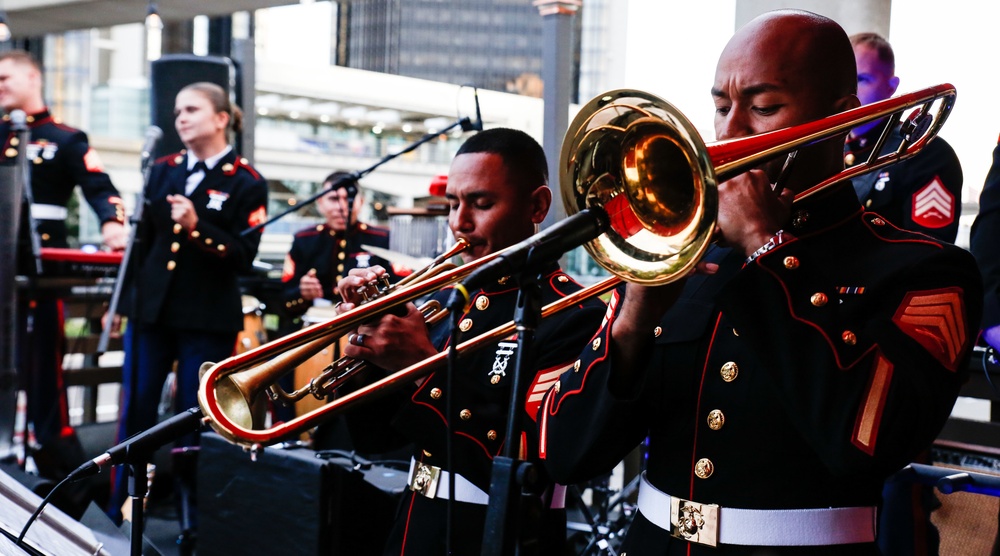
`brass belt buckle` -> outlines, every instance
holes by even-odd
[[[715,547],[718,543],[719,534],[718,521],[719,506],[714,504],[702,504],[671,496],[671,512],[670,516],[672,536],[691,542]]]
[[[440,474],[440,468],[416,462],[414,467],[408,480],[410,490],[419,493],[428,498],[435,498]]]

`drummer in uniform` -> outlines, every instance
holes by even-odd
[[[389,233],[387,229],[359,222],[357,216],[364,199],[356,180],[345,172],[334,172],[324,180],[323,188],[330,190],[316,201],[316,207],[326,222],[297,232],[285,260],[282,275],[284,286],[285,309],[289,315],[299,319],[313,306],[331,305],[341,299],[335,287],[353,269],[377,265],[390,270],[390,282],[406,269],[394,268],[390,262],[365,250],[364,246],[372,246],[385,249],[389,248]],[[349,198],[353,205],[348,212]]]

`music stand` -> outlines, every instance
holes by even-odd
[[[92,531],[53,506],[46,508],[29,530],[24,539],[24,546],[17,547],[16,540],[23,526],[35,510],[42,503],[42,498],[4,472],[0,471],[0,530],[0,554],[26,554],[50,556],[110,556],[109,552],[105,550]],[[8,551],[4,543],[13,547],[13,551]]]

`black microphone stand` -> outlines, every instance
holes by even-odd
[[[136,282],[130,293],[129,350],[131,355],[128,368],[122,370],[129,373],[131,387],[128,395],[133,398],[139,377],[138,356],[139,334],[142,296],[139,266],[143,257],[143,242],[140,236],[146,206],[149,201],[148,191],[153,160],[151,155],[152,147],[142,152],[141,167],[143,186],[137,194],[135,208],[130,219],[130,233],[118,275],[97,351],[102,354],[107,351],[111,329],[124,285],[129,277]],[[130,445],[127,450],[126,465],[128,492],[131,503],[131,555],[141,556],[144,525],[144,499],[147,493],[146,468],[155,450],[136,450]],[[129,402],[127,411],[119,417],[126,422],[126,430],[130,430],[128,423],[133,422],[134,404]]]
[[[135,209],[130,219],[131,226],[127,243],[122,259],[107,313],[109,317],[103,326],[96,351],[99,355],[107,352],[113,320],[117,311],[125,281],[126,274],[130,269],[134,272],[138,271],[131,265],[133,250],[137,240],[137,232],[142,219],[147,197],[146,192],[153,160],[152,152],[159,137],[155,137],[149,145],[141,154],[140,168],[143,181],[143,185],[136,197]],[[155,128],[161,134],[159,128]]]
[[[523,493],[532,492],[538,485],[539,479],[538,470],[531,462],[515,459],[519,444],[521,415],[529,384],[522,380],[522,370],[532,368],[534,361],[533,346],[536,329],[541,319],[541,290],[535,265],[531,266],[518,277],[519,291],[514,316],[517,333],[517,347],[503,454],[493,458],[488,510],[486,516],[481,555],[486,556],[508,556],[520,553],[525,539],[521,538],[521,524]]]
[[[33,202],[33,189],[31,181],[31,167],[28,161],[28,146],[30,142],[30,132],[26,122],[26,114],[20,110],[13,110],[11,114],[11,130],[19,142],[18,157],[16,163],[16,180],[22,189],[21,202],[26,211],[22,208],[25,221],[20,224],[27,226],[27,235],[31,257],[31,264],[28,270],[29,279],[27,283],[27,300],[21,305],[25,312],[25,329],[24,344],[21,348],[25,354],[19,363],[25,365],[30,372],[36,364],[33,347],[37,333],[35,323],[36,315],[39,310],[38,304],[42,301],[38,281],[43,273],[41,254],[41,241],[38,229],[38,223],[32,212]],[[29,451],[27,445],[28,423],[25,419],[23,433],[25,441],[25,462]],[[33,378],[29,378],[25,388],[32,389]],[[16,317],[17,307],[14,312]]]
[[[151,167],[151,158],[143,161],[144,167],[143,174],[144,180],[131,221],[132,227],[127,248],[129,267],[125,266],[125,255],[118,283],[124,283],[125,276],[130,270],[135,284],[131,291],[131,313],[128,328],[130,355],[129,368],[122,371],[130,373],[130,390],[128,394],[132,399],[128,405],[128,411],[119,418],[126,420],[126,430],[131,430],[127,423],[133,423],[135,391],[138,387],[139,377],[139,367],[138,363],[141,321],[141,308],[142,304],[140,268],[144,246],[138,230],[143,224],[144,209],[149,203],[149,191]],[[144,524],[144,502],[148,491],[147,480],[147,467],[158,446],[142,450],[134,449],[130,445],[126,451],[127,489],[131,503],[130,556],[142,556]],[[137,249],[136,258],[131,257],[132,248]],[[109,311],[109,320],[113,320],[114,314]],[[117,282],[115,290],[119,290]]]
[[[0,326],[3,330],[3,336],[0,340],[0,459],[16,458],[14,450],[14,439],[16,432],[16,403],[18,387],[18,368],[28,355],[22,355],[20,362],[16,356],[17,330],[20,325],[19,311],[22,305],[30,318],[30,302],[21,303],[22,297],[17,290],[17,267],[22,261],[22,226],[27,226],[35,269],[34,276],[40,272],[37,230],[30,211],[30,166],[27,162],[27,148],[30,142],[25,113],[19,109],[11,113],[11,131],[17,140],[10,143],[17,146],[11,167],[4,167],[0,180],[4,186],[3,198],[0,204],[8,216],[3,225],[2,252],[0,263],[0,302],[2,306],[3,321]],[[29,284],[29,298],[34,298],[36,292],[33,279]]]
[[[240,235],[247,235],[255,232],[280,219],[313,203],[324,195],[330,190],[335,190],[352,182],[356,182],[382,165],[404,154],[408,153],[457,127],[461,127],[462,131],[472,131],[481,129],[481,119],[478,124],[467,117],[463,117],[450,125],[438,131],[426,134],[418,140],[398,152],[386,155],[374,164],[367,168],[350,173],[341,177],[331,184],[330,188],[321,190],[307,199],[298,202],[293,206],[267,219],[266,221],[244,230]],[[349,213],[352,207],[348,207]]]

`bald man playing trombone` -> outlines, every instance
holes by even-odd
[[[842,181],[793,206],[793,195],[843,170],[843,135],[801,148],[787,173],[777,159],[720,184],[718,228],[724,244],[710,247],[696,274],[663,287],[628,286],[611,298],[608,317],[592,343],[579,354],[579,371],[564,373],[545,396],[539,418],[542,456],[554,480],[572,484],[607,472],[639,443],[648,437],[648,461],[638,497],[638,511],[621,551],[629,556],[704,555],[876,555],[875,522],[883,481],[931,443],[948,417],[963,379],[983,300],[979,275],[970,254],[950,245],[894,227],[877,214],[864,212],[849,181]],[[809,122],[858,106],[854,57],[847,35],[834,21],[805,11],[776,11],[755,18],[735,34],[721,54],[712,88],[717,139],[738,138]],[[781,173],[784,190],[776,196],[771,187]]]

